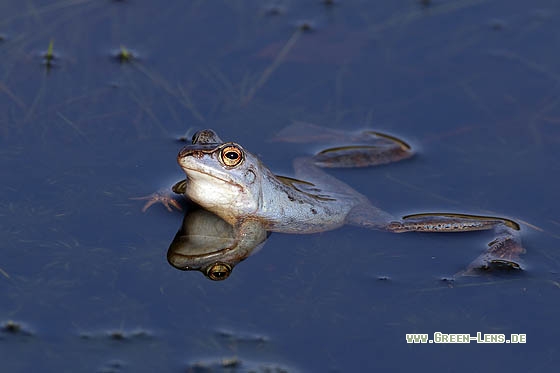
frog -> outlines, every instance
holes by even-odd
[[[187,178],[173,185],[172,192],[184,195],[191,201],[220,218],[233,228],[234,242],[242,242],[244,237],[260,232],[277,232],[293,234],[309,234],[333,230],[348,224],[365,228],[395,233],[414,232],[460,232],[493,230],[494,236],[487,249],[459,274],[463,275],[500,270],[522,271],[520,255],[526,252],[521,243],[519,224],[510,218],[445,212],[419,213],[398,217],[373,205],[368,198],[344,182],[325,172],[325,168],[371,167],[405,160],[415,155],[410,145],[397,137],[381,132],[368,130],[353,132],[326,130],[314,125],[299,124],[284,133],[282,141],[303,140],[288,133],[313,133],[315,138],[328,142],[348,141],[348,144],[328,147],[310,156],[298,157],[293,160],[294,176],[282,176],[274,173],[255,155],[236,142],[223,141],[213,129],[200,130],[193,135],[191,142],[178,152],[177,161]],[[217,261],[213,263],[223,270],[232,268]]]

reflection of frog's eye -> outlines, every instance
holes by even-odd
[[[236,146],[228,146],[224,148],[223,148],[221,152],[221,159],[223,163],[227,166],[232,167],[234,167],[241,163],[243,159],[243,155],[241,149],[240,149]]]
[[[231,272],[232,268],[228,264],[222,263],[216,263],[208,267],[208,268],[206,272],[207,277],[212,280],[216,281],[220,281],[225,279],[228,278]]]

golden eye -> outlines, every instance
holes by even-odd
[[[220,263],[218,262],[209,267],[206,272],[208,278],[215,281],[219,281],[224,280],[230,276],[231,270],[232,270],[230,266],[224,263]]]
[[[243,158],[243,154],[240,148],[236,146],[231,145],[226,147],[222,149],[221,154],[221,160],[225,165],[230,167],[234,167],[238,165],[242,162]]]

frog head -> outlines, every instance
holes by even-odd
[[[204,130],[196,133],[193,137],[193,143],[184,147],[178,154],[178,163],[187,175],[187,182],[185,194],[196,203],[219,216],[231,224],[236,223],[240,217],[250,216],[258,210],[262,201],[261,178],[263,166],[258,158],[245,150],[242,146],[233,142],[222,142],[215,132],[211,130]]]

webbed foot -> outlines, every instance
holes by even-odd
[[[475,259],[465,270],[458,273],[458,275],[477,275],[483,273],[494,273],[510,271],[523,271],[523,264],[519,256],[527,251],[522,246],[520,241],[516,235],[510,235],[506,233],[497,238],[488,244],[488,250]]]

